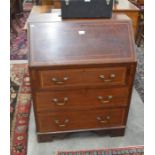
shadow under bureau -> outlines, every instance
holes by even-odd
[[[133,83],[136,67],[135,47],[131,21],[126,15],[115,15],[110,19],[66,20],[48,23],[41,23],[33,22],[29,23],[29,65],[32,93],[38,141],[49,141],[56,137],[60,137],[72,132],[87,131],[93,131],[100,134],[109,134],[112,136],[122,136],[124,135],[130,103]]]

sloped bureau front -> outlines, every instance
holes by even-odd
[[[94,132],[110,134],[112,136],[117,136],[124,135],[130,104],[133,83],[136,67],[135,49],[131,22],[126,15],[114,15],[111,19],[71,20],[65,20],[57,22],[47,23],[29,23],[29,43],[30,47],[29,60],[29,64],[31,84],[35,116],[38,139],[38,141],[45,141],[52,140],[54,137],[80,131],[94,131]]]

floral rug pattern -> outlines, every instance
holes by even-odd
[[[15,22],[14,25],[16,25],[16,28],[18,32],[18,34],[17,36],[13,33],[11,31],[10,36],[11,43],[10,52],[10,59],[13,60],[26,60],[27,58],[28,49],[27,46],[27,35],[25,30],[23,30],[24,25],[27,18],[28,18],[29,12],[24,12],[23,15],[24,16],[20,18],[20,23],[21,27],[19,27]]]
[[[15,65],[11,65],[11,79],[10,86],[11,84],[10,95],[11,100],[10,105],[10,112],[11,124],[10,122],[11,128],[10,126],[11,132],[11,143],[10,141],[11,147],[11,155],[26,155],[27,149],[27,141],[28,135],[27,137],[28,128],[29,118],[31,103],[31,94],[29,77],[27,64],[13,64]]]
[[[55,154],[58,155],[144,155],[144,146],[129,146],[131,147],[117,148],[108,149],[94,150],[87,150],[71,151],[60,151]]]
[[[25,65],[23,64],[24,65],[20,64],[22,65],[11,65],[11,71],[10,75],[11,73],[10,84],[10,116],[11,114],[10,119],[10,125],[12,125],[12,122],[14,117],[16,105],[18,96],[19,89],[22,82],[23,77],[25,70]]]
[[[14,20],[13,23],[15,26],[18,33],[17,37],[16,34],[12,32],[10,32],[10,59],[13,60],[27,60],[28,47],[27,44],[27,34],[26,30],[23,29],[27,19],[33,6],[33,3],[31,2],[27,2],[23,4],[23,8],[24,12],[23,12],[21,17],[19,17],[19,19],[20,27]]]
[[[10,81],[10,95],[11,93],[10,98],[10,124],[12,127],[12,122],[14,117],[16,105],[18,94],[19,89],[19,85],[18,85],[12,81]]]

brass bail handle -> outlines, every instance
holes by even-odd
[[[107,116],[104,118],[98,116],[98,117],[95,118],[101,123],[104,124],[108,123],[108,121],[112,118],[109,116]]]
[[[66,104],[68,100],[68,97],[64,97],[63,101],[59,101],[58,98],[55,98],[51,101],[54,102],[56,105],[61,106],[62,106]]]
[[[52,83],[53,82],[56,84],[64,84],[69,78],[68,77],[64,77],[63,79],[53,77],[52,79]]]
[[[116,75],[113,73],[111,74],[110,75],[109,79],[105,79],[105,76],[104,75],[100,75],[99,78],[104,82],[111,82],[114,78],[115,80]]]
[[[65,119],[64,122],[64,124],[60,124],[60,121],[58,120],[53,120],[55,121],[55,125],[56,124],[60,127],[66,127],[66,125],[69,121],[69,119]]]
[[[99,96],[97,97],[99,101],[100,99],[101,103],[107,103],[111,102],[111,101],[113,97],[114,96],[110,95],[106,98],[109,100],[104,100],[106,97]]]

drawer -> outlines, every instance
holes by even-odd
[[[47,88],[53,88],[51,89],[57,88],[61,88],[73,87],[81,85],[84,86],[108,85],[124,85],[126,84],[126,80],[127,68],[125,67],[107,67],[103,68],[99,68],[81,69],[74,69],[54,70],[45,70],[39,71],[39,80],[40,88],[46,89]]]
[[[115,127],[123,125],[123,121],[125,112],[125,109],[121,108],[119,109],[114,109],[100,110],[86,111],[82,111],[54,113],[44,113],[38,114],[38,132],[50,132],[63,131],[74,130],[91,129],[98,128]]]
[[[61,91],[41,92],[37,92],[36,95],[37,112],[44,111],[54,111],[65,110],[80,109],[97,108],[108,107],[119,106],[123,106],[127,105],[128,101],[128,88],[124,87],[119,87],[121,88],[117,88],[109,89],[111,88],[103,89],[85,89],[79,90],[65,91]]]
[[[49,88],[60,87],[64,86],[73,85],[81,83],[83,83],[83,75],[84,71],[81,69],[74,70],[70,69],[66,69],[62,70],[49,70],[39,71],[40,83],[41,88]]]
[[[88,69],[85,71],[84,78],[84,82],[91,84],[97,85],[95,84],[104,85],[125,85],[126,81],[127,68],[125,67],[108,67],[106,68],[102,68]]]

